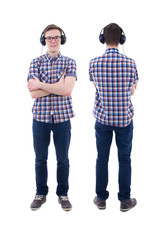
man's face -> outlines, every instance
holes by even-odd
[[[45,33],[45,39],[48,51],[49,52],[53,53],[57,53],[58,55],[61,41],[61,34],[59,30],[55,29],[52,30],[50,30]]]

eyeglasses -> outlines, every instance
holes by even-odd
[[[46,40],[46,41],[50,42],[54,39],[57,43],[61,38],[61,36],[57,36],[53,37],[49,36],[45,38]]]

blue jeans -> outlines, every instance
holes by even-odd
[[[113,133],[114,130],[115,134],[116,144],[118,149],[119,170],[119,174],[118,178],[119,186],[118,199],[121,201],[127,200],[130,198],[131,186],[131,159],[130,157],[132,145],[133,129],[133,122],[131,122],[128,126],[124,127],[115,127],[104,125],[96,121],[95,125],[96,137],[97,152],[98,154],[96,164],[96,191],[98,198],[102,200],[106,200],[109,196],[109,192],[107,191],[108,181],[108,165],[110,149],[112,141]]]
[[[41,195],[45,195],[45,197],[48,193],[47,179],[48,177],[47,163],[48,155],[48,148],[50,143],[50,139],[51,131],[53,131],[53,139],[55,147],[57,160],[57,184],[58,182],[56,193],[59,196],[66,196],[68,191],[69,164],[68,153],[70,141],[71,133],[71,125],[70,120],[62,123],[49,123],[39,122],[34,119],[33,120],[33,140],[35,153],[36,157],[35,161],[36,183],[37,191],[36,189],[36,194]]]

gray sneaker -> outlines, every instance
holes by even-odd
[[[72,206],[68,198],[68,196],[59,196],[58,201],[61,205],[62,209],[66,211],[70,211],[72,208]]]
[[[104,200],[100,200],[97,196],[94,198],[94,202],[98,209],[102,210],[106,208],[106,201]]]
[[[123,212],[129,211],[131,209],[136,206],[137,202],[136,199],[132,198],[128,200],[126,200],[121,202],[120,206],[120,210]]]
[[[30,209],[34,211],[39,209],[42,205],[42,204],[46,202],[46,196],[40,195],[36,195],[35,198],[30,207]]]

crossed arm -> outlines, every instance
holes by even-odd
[[[65,73],[64,73],[61,78],[59,82],[53,84],[49,84],[41,82],[38,78],[34,76],[34,79],[29,79],[28,86],[28,88],[32,98],[37,98],[46,96],[50,94],[54,94],[66,96],[71,96],[72,91],[75,83],[76,82],[76,78],[73,76],[66,76],[65,78]]]

